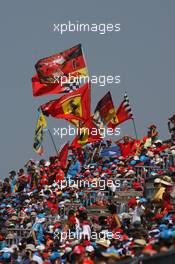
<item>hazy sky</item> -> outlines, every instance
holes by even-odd
[[[91,75],[121,75],[121,84],[109,84],[104,87],[97,85],[92,85],[92,112],[98,101],[109,89],[117,106],[122,99],[125,89],[130,98],[139,136],[143,136],[146,132],[148,125],[155,122],[158,127],[161,138],[168,138],[167,120],[175,111],[174,100],[175,94],[174,87],[175,65],[175,12],[175,0],[164,1],[158,0],[126,0],[111,0],[107,1],[101,0],[93,0],[83,1],[78,0],[70,1],[66,0],[62,1],[30,0],[31,1],[17,0],[13,1],[7,0],[1,0],[0,15],[0,76],[1,80],[0,113],[1,126],[0,135],[1,156],[0,171],[0,177],[6,177],[11,169],[20,169],[29,158],[39,159],[32,149],[34,129],[36,121],[36,110],[39,105],[60,96],[55,95],[35,98],[32,95],[31,78],[35,73],[34,65],[39,59],[67,49],[78,43],[82,43],[88,66]],[[81,23],[97,24],[104,23],[121,24],[121,32],[109,32],[103,35],[95,32],[68,32],[61,35],[57,32],[53,32],[53,24],[66,23],[70,20],[74,24],[77,20]],[[44,142],[46,152],[44,159],[55,152],[50,139],[47,135]],[[51,131],[55,127],[68,125],[65,121],[48,118],[48,124]],[[121,126],[123,134],[133,134],[133,129],[131,121]],[[57,146],[64,143],[66,139],[61,140],[57,137],[54,137]]]

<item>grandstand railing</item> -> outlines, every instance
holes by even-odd
[[[154,173],[158,173],[162,168],[159,166],[136,166],[135,168],[137,178],[138,177],[140,176],[145,178],[146,179],[149,175],[150,177],[150,174],[154,172]]]
[[[18,228],[8,228],[7,231],[8,233],[6,237],[6,241],[9,247],[10,246],[14,244],[18,244],[21,240],[21,239],[30,237],[31,233],[31,227],[30,229]]]
[[[169,169],[170,167],[175,165],[175,156],[171,154],[165,154],[161,155],[161,156],[163,160],[163,169]]]
[[[141,175],[141,176],[146,174],[147,175],[151,173],[151,172],[155,172],[155,173],[159,171],[160,170],[167,170],[167,171],[171,168],[169,167],[175,166],[175,156],[174,156],[171,154],[163,154],[162,156],[161,154],[162,161],[160,165],[158,166],[154,165],[150,166],[135,166],[136,171],[137,175]]]

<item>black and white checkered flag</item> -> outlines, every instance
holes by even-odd
[[[64,85],[65,89],[64,92],[67,93],[75,91],[80,88],[80,82],[78,81],[74,81],[76,82],[71,82],[67,83]]]
[[[129,98],[126,92],[125,91],[124,99],[124,103],[125,109],[130,117],[131,118],[133,118],[133,114],[131,108]]]

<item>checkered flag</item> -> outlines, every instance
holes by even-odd
[[[126,92],[125,92],[123,104],[125,108],[126,113],[127,111],[128,117],[132,119],[133,118],[133,114],[131,108],[129,98]]]
[[[80,88],[80,82],[78,81],[74,81],[76,82],[71,82],[67,83],[64,85],[65,89],[64,92],[67,93],[75,91]]]

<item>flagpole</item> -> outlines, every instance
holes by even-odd
[[[57,157],[58,155],[58,151],[55,143],[51,132],[49,128],[48,131],[51,138],[54,148],[56,152]]]
[[[137,132],[134,118],[132,118],[133,125],[136,138],[137,139],[138,139],[138,135]]]
[[[138,136],[136,128],[135,121],[133,115],[132,113],[132,115],[132,120],[135,134],[136,139],[138,140]],[[124,96],[126,100],[126,97],[130,106],[130,112],[133,113],[131,111],[131,105],[129,99],[127,95],[127,93],[125,90],[125,96]]]

